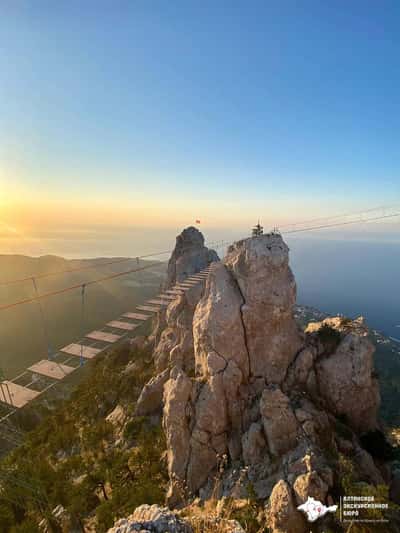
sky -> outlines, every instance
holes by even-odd
[[[240,1],[82,1],[4,0],[0,4],[0,253],[57,254],[69,256],[124,255],[146,252],[173,240],[175,234],[198,218],[208,238],[228,238],[245,234],[258,218],[267,227],[400,202],[400,4],[396,1]],[[399,218],[371,231],[392,239],[398,238]],[[366,230],[359,228],[342,232],[353,239]]]

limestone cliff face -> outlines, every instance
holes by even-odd
[[[332,327],[341,333],[341,339],[334,353],[319,357],[315,365],[315,373],[319,392],[329,408],[334,414],[345,417],[353,428],[360,432],[375,429],[380,398],[378,381],[374,377],[374,353],[375,349],[368,337],[368,331],[362,321],[358,320],[349,328],[343,320],[337,318],[333,319],[326,319],[320,323],[309,325],[306,331],[312,336],[318,337],[318,332],[325,326]]]
[[[342,446],[350,448],[368,473],[367,477],[376,481],[382,478],[370,455],[360,447],[359,434],[378,429],[379,389],[373,371],[373,347],[361,322],[345,321],[339,318],[312,325],[304,332],[299,330],[293,315],[297,286],[289,266],[288,249],[280,235],[269,234],[240,241],[231,246],[224,261],[213,264],[204,288],[186,294],[170,306],[166,314],[166,326],[153,353],[160,376],[156,386],[163,390],[163,423],[167,440],[170,483],[168,502],[173,506],[183,502],[188,495],[199,495],[204,498],[226,495],[245,497],[248,484],[252,485],[259,499],[271,497],[271,531],[306,531],[304,518],[295,508],[311,496],[325,503],[334,484],[334,465],[330,459]],[[336,433],[338,416],[345,423],[350,437],[347,443]],[[171,269],[171,279],[185,270]]]
[[[286,374],[286,370],[302,344],[302,339],[293,316],[293,308],[296,298],[296,286],[294,277],[289,267],[288,247],[279,235],[272,234],[241,241],[231,246],[224,261],[227,268],[232,274],[241,293],[243,300],[241,311],[246,337],[246,341],[249,357],[250,375],[265,378],[268,383],[281,383]]]
[[[279,235],[265,235],[261,237],[240,241],[230,248],[223,263],[215,264],[211,270],[204,292],[193,314],[193,336],[196,377],[193,381],[193,392],[187,406],[188,417],[186,430],[190,432],[189,449],[182,453],[178,449],[176,455],[187,458],[184,482],[193,493],[203,486],[223,455],[227,454],[231,460],[241,460],[245,454],[253,462],[248,448],[264,441],[265,454],[269,448],[271,453],[282,453],[296,443],[297,423],[289,406],[289,400],[280,390],[278,386],[285,377],[289,366],[302,346],[303,338],[293,317],[296,289],[294,278],[288,265],[288,248]],[[180,477],[170,462],[170,478]],[[167,390],[178,387],[171,375]],[[172,408],[166,398],[164,412],[166,417]],[[176,495],[173,481],[170,493],[173,502]],[[270,391],[267,387],[278,387]],[[285,425],[284,433],[280,432]]]
[[[200,283],[175,299],[168,307],[165,311],[161,311],[159,318],[161,324],[161,332],[154,350],[154,358],[156,369],[160,372],[169,367],[176,365],[190,372],[194,366],[194,354],[192,324],[194,312],[202,293],[203,288]]]

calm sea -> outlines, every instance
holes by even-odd
[[[365,241],[325,240],[300,238],[287,238],[291,250],[290,255],[291,265],[297,280],[299,303],[313,306],[328,313],[342,313],[351,317],[363,315],[371,326],[390,336],[400,339],[400,244],[375,241],[371,242]]]

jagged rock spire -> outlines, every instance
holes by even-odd
[[[295,322],[293,310],[296,298],[296,284],[289,265],[288,248],[280,234],[270,233],[239,241],[230,247],[224,260],[211,269],[205,288],[194,310],[192,322],[187,326],[193,338],[195,377],[187,375],[188,363],[175,365],[164,388],[164,425],[167,439],[169,470],[171,481],[168,497],[171,505],[176,505],[182,496],[182,486],[190,493],[208,497],[215,489],[213,482],[215,472],[220,472],[221,458],[225,457],[228,465],[238,461],[248,468],[247,474],[259,497],[268,497],[275,483],[286,475],[286,489],[296,495],[301,482],[303,487],[298,502],[308,494],[315,496],[310,487],[314,481],[322,488],[318,496],[324,499],[332,483],[332,472],[321,450],[335,439],[335,416],[345,414],[353,433],[377,428],[376,414],[379,403],[376,380],[372,376],[372,345],[365,335],[359,337],[356,329],[351,332],[338,332],[338,343],[332,356],[317,334],[304,334]],[[352,375],[346,381],[337,369],[343,388],[349,398],[362,393],[364,399],[369,394],[368,408],[371,414],[360,424],[360,409],[335,394],[334,361],[343,360],[358,361]],[[235,482],[244,487],[228,467],[221,483],[219,496],[235,494]],[[176,330],[182,338],[184,328],[181,322]],[[298,513],[293,503],[289,513]],[[299,513],[297,520],[304,525]],[[356,385],[362,383],[362,390]]]
[[[169,288],[177,282],[180,282],[190,275],[198,272],[207,267],[211,262],[220,260],[217,254],[214,250],[207,248],[204,244],[204,236],[197,228],[190,226],[182,231],[176,238],[176,245],[168,264],[167,279],[166,286]]]
[[[230,247],[224,260],[212,265],[205,285],[189,291],[170,304],[166,312],[165,328],[155,344],[154,359],[158,374],[144,389],[148,397],[157,397],[156,405],[163,406],[163,425],[165,430],[170,481],[168,501],[171,506],[179,505],[188,496],[199,495],[203,498],[227,496],[247,497],[246,486],[251,483],[258,497],[264,499],[271,497],[271,528],[274,533],[285,531],[307,532],[306,523],[298,507],[310,496],[326,503],[334,483],[332,456],[341,449],[352,450],[357,472],[379,483],[382,477],[371,456],[361,446],[360,433],[378,430],[379,387],[373,371],[373,347],[363,324],[358,321],[333,320],[311,325],[304,333],[293,318],[297,287],[289,265],[289,251],[280,234],[273,232],[239,241]],[[204,247],[204,238],[195,228],[187,228],[177,239],[177,244],[169,264],[169,283],[207,265],[213,252]],[[346,422],[346,439],[337,431]]]

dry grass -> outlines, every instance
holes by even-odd
[[[255,502],[250,499],[243,499],[223,498],[219,500],[215,499],[211,499],[205,502],[201,502],[197,500],[180,512],[190,523],[193,529],[193,533],[232,533],[238,530],[238,524],[248,533],[264,533],[268,530],[265,524],[265,513]]]

